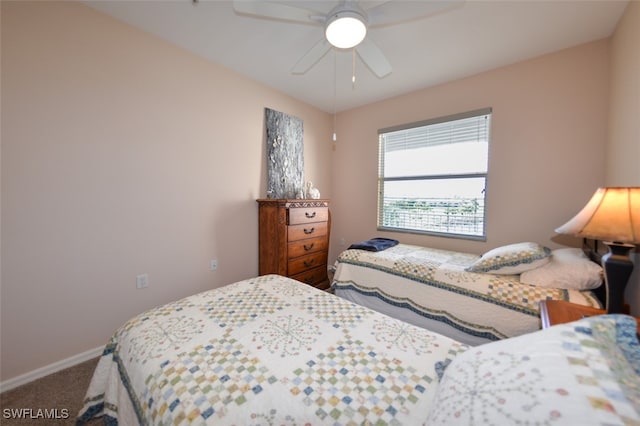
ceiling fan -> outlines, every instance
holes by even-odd
[[[379,1],[375,0],[360,1],[342,0],[329,13],[323,13],[313,9],[314,6],[326,6],[327,1],[294,1],[234,0],[233,7],[237,13],[262,18],[284,21],[311,24],[324,27],[325,34],[294,66],[291,71],[294,74],[304,74],[310,69],[333,47],[344,50],[353,49],[374,74],[381,78],[391,73],[392,69],[391,65],[381,50],[370,38],[366,37],[368,29],[396,24],[429,16],[462,4],[464,0]]]

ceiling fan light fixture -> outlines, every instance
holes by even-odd
[[[330,44],[338,48],[345,49],[353,48],[362,42],[366,35],[367,29],[364,17],[358,13],[353,11],[343,11],[333,14],[327,21],[325,31],[325,35]]]

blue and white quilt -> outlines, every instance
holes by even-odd
[[[338,256],[332,287],[337,295],[360,304],[472,345],[517,336],[540,329],[539,302],[543,300],[565,300],[577,304],[600,308],[600,303],[592,292],[538,287],[521,283],[518,275],[499,275],[469,272],[464,270],[478,259],[477,255],[403,244],[381,251],[345,250]]]
[[[79,417],[80,424],[93,417],[105,416],[107,423],[125,425],[273,425],[316,424],[349,425],[374,424],[416,425],[424,423],[436,392],[441,368],[467,348],[464,344],[386,316],[285,277],[269,275],[242,281],[186,298],[145,312],[132,319],[116,331],[99,361]]]

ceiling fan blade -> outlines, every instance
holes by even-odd
[[[369,27],[384,26],[422,18],[436,14],[463,5],[466,0],[435,0],[431,1],[389,1],[366,10],[368,17]]]
[[[331,46],[325,38],[323,38],[314,45],[294,66],[291,71],[294,74],[304,74],[323,57],[325,56],[327,52],[331,49]]]
[[[268,18],[281,21],[286,21],[319,24],[317,13],[303,8],[272,2],[256,0],[233,0],[233,9],[240,14],[250,15],[262,18]]]
[[[371,70],[375,74],[380,78],[383,78],[392,72],[392,68],[390,63],[377,45],[372,42],[370,38],[366,38],[356,47],[356,51],[362,60]]]

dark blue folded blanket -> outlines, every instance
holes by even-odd
[[[370,251],[374,252],[381,251],[394,246],[400,242],[398,240],[380,237],[376,237],[368,240],[357,243],[352,244],[348,249],[358,249]]]

